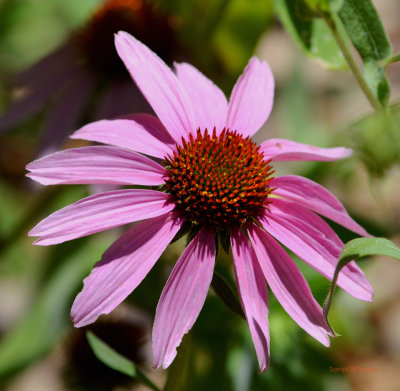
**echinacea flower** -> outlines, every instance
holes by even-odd
[[[109,313],[137,287],[178,232],[188,231],[192,239],[177,262],[163,290],[157,307],[153,329],[153,358],[156,367],[168,367],[173,360],[183,335],[192,327],[205,301],[212,277],[216,253],[216,235],[229,235],[238,292],[254,344],[261,372],[269,365],[268,285],[288,314],[308,333],[327,347],[331,332],[305,279],[279,241],[324,276],[331,280],[343,242],[317,213],[361,235],[369,234],[348,215],[340,202],[327,190],[311,180],[293,175],[274,177],[272,162],[303,160],[330,161],[350,156],[351,150],[344,148],[320,148],[280,139],[270,139],[258,146],[250,139],[265,122],[272,108],[274,89],[273,76],[267,63],[253,57],[236,83],[228,103],[222,91],[195,68],[187,63],[175,64],[176,74],[146,46],[125,32],[120,32],[116,37],[117,51],[137,85],[159,118],[148,114],[135,114],[122,119],[104,120],[89,124],[74,133],[71,137],[109,144],[61,151],[29,164],[29,177],[45,185],[92,183],[159,186],[158,190],[148,189],[126,189],[89,196],[52,214],[37,225],[29,234],[40,238],[34,242],[39,245],[55,244],[135,221],[143,220],[125,233],[108,249],[87,278],[72,307],[72,318],[77,328],[94,322],[100,314]],[[370,301],[374,291],[356,264],[352,262],[340,273],[338,285],[356,298]]]
[[[0,117],[0,134],[10,130],[45,107],[49,107],[43,125],[39,148],[39,153],[43,155],[57,150],[72,131],[83,124],[82,120],[85,115],[91,120],[110,118],[134,112],[151,112],[151,108],[131,81],[130,77],[115,51],[114,34],[122,29],[136,36],[165,60],[170,60],[174,57],[173,53],[177,50],[177,42],[174,35],[172,18],[163,14],[150,0],[103,0],[100,7],[95,11],[86,24],[72,34],[65,43],[38,62],[17,76],[12,85],[23,92],[7,109]],[[98,101],[91,99],[95,92],[100,94]]]

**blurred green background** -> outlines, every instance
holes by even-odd
[[[400,144],[398,136],[400,132],[398,116],[392,121],[393,135],[382,132],[384,120],[367,117],[372,112],[350,72],[329,70],[305,56],[276,17],[280,1],[254,0],[161,0],[156,2],[157,9],[168,19],[180,58],[195,64],[229,95],[231,88],[252,54],[269,62],[276,79],[276,101],[271,117],[254,139],[259,142],[267,138],[279,137],[326,147],[341,145],[357,149],[355,155],[348,160],[332,163],[282,163],[275,166],[278,175],[292,173],[309,177],[333,191],[348,209],[350,214],[374,235],[387,237],[400,244],[400,172],[398,157],[391,147]],[[0,136],[0,389],[10,391],[61,390],[146,390],[144,386],[121,376],[108,375],[109,382],[95,383],[106,367],[96,367],[96,357],[84,356],[85,342],[68,318],[71,304],[92,266],[123,229],[116,229],[52,247],[34,247],[27,233],[38,221],[52,212],[89,194],[90,190],[83,186],[40,187],[25,178],[25,165],[36,158],[41,129],[49,110],[47,106]],[[270,294],[271,368],[260,376],[248,328],[242,319],[229,311],[212,290],[198,319],[189,335],[185,390],[231,390],[235,391],[278,390],[400,390],[400,266],[398,261],[376,257],[360,263],[375,289],[374,303],[359,302],[338,289],[330,314],[331,324],[341,336],[331,340],[331,348],[326,349],[301,330]],[[0,115],[21,92],[12,87],[12,80],[19,73],[59,47],[76,31],[86,24],[102,2],[98,0],[0,0]],[[160,386],[165,382],[166,372],[152,370],[149,349],[151,325],[158,299],[169,272],[185,245],[185,240],[172,244],[144,281],[126,301],[102,321],[111,326],[101,336],[117,348],[138,337],[139,363],[151,379]],[[400,3],[396,0],[375,1],[376,5],[396,53],[400,50]],[[298,265],[306,277],[317,300],[322,304],[329,287],[329,282],[299,260]],[[394,63],[387,69],[394,99],[400,95],[400,66]],[[229,281],[233,281],[230,257],[221,253],[216,267]],[[334,226],[344,242],[354,237],[348,230]],[[132,333],[119,333],[119,323],[134,325]],[[90,103],[78,126],[90,120]],[[64,147],[78,146],[78,142],[66,141]],[[87,357],[86,368],[77,358]]]

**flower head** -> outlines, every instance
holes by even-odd
[[[166,191],[171,194],[171,198],[176,207],[193,227],[200,227],[207,226],[211,228],[227,229],[231,226],[243,225],[248,221],[259,216],[267,206],[271,190],[268,184],[272,178],[271,173],[271,168],[256,145],[247,135],[246,139],[239,133],[224,129],[218,137],[215,127],[211,136],[206,128],[203,134],[199,128],[195,139],[190,133],[189,140],[182,140],[183,146],[177,146],[172,158],[168,156],[165,160],[167,167],[167,174],[165,182]]]
[[[163,290],[157,308],[153,329],[153,358],[157,367],[170,365],[183,336],[193,325],[204,303],[212,278],[216,253],[215,236],[222,230],[230,237],[237,287],[255,347],[261,371],[266,370],[269,364],[268,285],[289,315],[309,334],[328,347],[331,332],[306,281],[292,260],[278,242],[283,244],[324,276],[331,280],[343,243],[318,213],[361,235],[368,235],[366,231],[350,218],[343,206],[330,192],[311,180],[292,175],[276,177],[272,168],[274,161],[303,160],[329,161],[349,156],[352,152],[345,148],[318,148],[281,139],[270,139],[258,146],[250,139],[268,118],[273,103],[274,81],[268,64],[253,57],[236,83],[228,103],[220,89],[190,64],[175,64],[176,75],[147,47],[124,31],[115,36],[117,50],[134,80],[158,117],[144,114],[134,114],[121,119],[99,121],[88,125],[75,132],[72,137],[109,144],[62,151],[28,164],[31,178],[44,184],[103,183],[160,186],[158,190],[134,189],[119,190],[87,197],[54,213],[37,225],[30,233],[39,245],[55,244],[135,221],[144,220],[126,232],[106,251],[84,282],[84,288],[73,303],[72,318],[77,327],[94,322],[100,314],[109,313],[137,287],[179,230],[190,229],[193,239],[178,260]],[[361,271],[353,261],[343,269],[338,282],[339,286],[359,299],[372,300],[372,288]]]

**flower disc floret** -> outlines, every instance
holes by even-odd
[[[273,171],[256,144],[249,137],[245,138],[237,132],[224,129],[218,137],[215,128],[211,136],[206,128],[203,134],[199,129],[195,139],[191,134],[188,141],[182,140],[182,146],[178,146],[172,157],[168,156],[166,160],[168,176],[166,180],[167,191],[172,195],[177,209],[183,213],[186,219],[194,225],[227,228],[244,224],[250,219],[257,218],[265,209],[271,189],[268,184],[272,177]]]

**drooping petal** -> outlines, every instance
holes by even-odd
[[[166,64],[154,53],[147,47],[126,32],[119,32],[116,36],[115,40],[117,51],[138,87],[146,98],[161,121],[176,142],[181,145],[182,137],[187,138],[189,132],[195,132],[195,125],[193,110],[188,96],[176,76]]]
[[[300,204],[305,206],[354,232],[362,236],[370,236],[367,231],[354,221],[348,214],[346,210],[339,200],[330,192],[325,188],[309,179],[303,177],[292,175],[288,175],[271,179],[270,185],[274,190],[274,194],[282,197],[286,199],[295,201]]]
[[[57,49],[53,51],[14,77],[12,84],[19,87],[27,86],[32,89],[40,87],[45,80],[66,70],[71,69],[71,65],[77,63],[77,55],[78,55],[76,46],[70,40]]]
[[[253,246],[258,258],[259,264],[270,287],[274,294],[285,310],[298,324],[302,328],[313,337],[326,346],[330,344],[328,334],[333,335],[323,316],[322,309],[315,300],[307,283],[303,276],[293,261],[277,242],[268,233],[253,224],[248,230]]]
[[[153,111],[150,106],[137,87],[132,81],[131,79],[122,78],[111,81],[106,87],[100,97],[92,119],[97,120],[108,119],[112,119],[135,112],[136,113],[146,113],[153,114]]]
[[[133,150],[139,152],[160,158],[164,158],[168,154],[172,154],[174,142],[158,118],[149,114],[132,114],[120,119],[108,120],[103,120],[91,123],[83,127],[74,133],[70,138],[77,139],[81,139],[99,142]]]
[[[217,136],[221,133],[224,127],[227,116],[228,103],[224,93],[210,80],[193,66],[187,63],[175,63],[177,76],[181,83],[184,87],[191,101],[195,116],[196,128],[198,127],[203,131],[207,128],[210,134],[216,128]]]
[[[163,290],[157,307],[153,330],[153,358],[155,367],[167,368],[176,356],[176,350],[180,343],[184,334],[190,330],[198,316],[206,298],[212,278],[215,259],[215,243],[213,231],[203,229],[190,243],[177,262]]]
[[[162,166],[148,158],[138,153],[120,148],[107,146],[93,146],[64,150],[37,160],[29,164],[27,168],[30,172],[27,176],[44,185],[65,184],[127,184],[150,185],[159,185],[164,183],[163,177],[166,171]]]
[[[67,135],[71,133],[75,128],[79,119],[86,107],[94,86],[95,77],[87,71],[82,70],[71,80],[62,95],[52,108],[46,119],[41,136],[39,152],[42,156],[56,151],[63,143]]]
[[[283,139],[269,139],[261,144],[260,151],[264,153],[264,160],[281,161],[332,161],[348,157],[352,154],[352,150],[344,147],[326,148],[322,148],[305,144],[303,144]]]
[[[236,279],[239,295],[256,351],[261,373],[268,368],[270,360],[270,341],[268,319],[268,291],[264,275],[260,267],[255,253],[250,242],[240,230],[235,230],[231,235],[232,254],[234,262]]]
[[[339,238],[329,225],[313,212],[295,203],[279,199],[273,199],[269,206],[269,210],[265,212],[265,218],[261,220],[263,227],[273,236],[279,241],[321,274],[330,280],[332,280],[343,244]],[[345,266],[339,274],[338,283],[339,286],[353,296],[361,300],[372,301],[373,289],[362,271],[354,261]]]
[[[4,113],[1,114],[0,119],[0,134],[19,124],[28,117],[35,114],[42,109],[51,96],[63,87],[79,70],[76,64],[71,64],[71,66],[59,72],[52,76],[45,79],[42,84],[27,92],[25,96],[11,104]]]
[[[153,266],[180,228],[182,222],[169,213],[146,221],[135,226],[114,242],[108,250],[104,253],[101,261],[97,263],[91,273],[84,281],[84,287],[74,301],[71,312],[71,317],[76,327],[82,327],[95,321],[100,315],[109,313],[119,304],[137,287]]]
[[[49,245],[59,243],[95,233],[121,225],[166,214],[174,208],[174,204],[168,202],[168,194],[152,190],[140,189],[127,189],[92,195],[72,204],[67,206],[44,219],[29,232],[29,236],[40,236],[34,243],[40,245]]]
[[[252,57],[233,89],[229,103],[226,127],[233,131],[236,130],[245,136],[251,136],[256,133],[268,118],[272,108],[274,96],[274,78],[269,66],[266,62],[262,61],[255,57]]]

